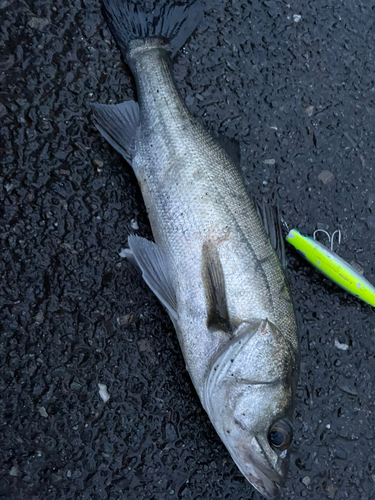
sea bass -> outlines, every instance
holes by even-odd
[[[138,102],[129,101],[116,105],[94,105],[94,117],[97,128],[110,143],[132,166],[140,186],[150,221],[155,243],[136,236],[129,236],[129,254],[139,266],[146,282],[165,307],[175,327],[186,365],[201,402],[218,434],[242,473],[250,483],[266,497],[271,499],[277,496],[286,474],[292,437],[293,399],[298,371],[298,343],[294,313],[283,271],[261,221],[247,193],[237,166],[225,149],[191,116],[180,98],[171,73],[171,58],[194,31],[202,15],[200,2],[185,4],[162,1],[147,11],[131,0],[103,0],[103,13],[126,61],[132,70],[136,83]]]

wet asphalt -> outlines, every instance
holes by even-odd
[[[0,142],[1,165],[0,176],[0,251],[1,365],[0,498],[38,500],[166,500],[261,499],[238,471],[209,422],[190,381],[171,322],[132,264],[119,255],[130,233],[152,238],[140,192],[130,167],[105,142],[92,125],[90,103],[114,103],[135,98],[135,84],[102,18],[98,2],[85,0],[0,0]],[[241,164],[249,192],[277,202],[288,225],[310,235],[318,226],[331,232],[340,228],[343,238],[337,253],[362,267],[367,278],[375,284],[375,44],[375,8],[370,0],[284,2],[276,0],[216,1],[208,5],[205,19],[173,64],[176,83],[190,111],[209,128],[241,142]],[[375,434],[374,399],[375,309],[346,294],[306,264],[291,247],[287,252],[289,280],[299,326],[302,361],[295,408],[295,434],[290,468],[283,499],[375,500]],[[104,404],[97,384],[106,384],[110,399]]]

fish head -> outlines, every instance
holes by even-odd
[[[293,399],[298,371],[296,367],[297,357],[295,350],[286,337],[280,332],[276,326],[267,320],[254,324],[242,324],[234,336],[216,357],[206,380],[203,399],[205,408],[216,430],[242,473],[251,484],[268,499],[277,498],[285,479],[289,463],[289,450],[293,436]]]
[[[285,480],[289,465],[289,450],[293,437],[293,428],[291,419],[284,415],[280,408],[271,408],[261,395],[252,393],[238,394],[237,402],[233,406],[233,411],[222,414],[222,422],[221,433],[223,441],[238,467],[247,480],[261,493],[268,499],[274,499],[278,497]],[[289,414],[288,407],[285,412]]]

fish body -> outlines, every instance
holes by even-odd
[[[287,235],[286,240],[300,252],[304,258],[323,274],[343,289],[367,303],[375,307],[375,287],[348,263],[334,252],[323,245],[314,239],[300,234],[296,229],[292,229]]]
[[[190,114],[181,100],[172,78],[170,57],[184,42],[194,29],[199,17],[196,6],[175,6],[168,2],[140,18],[136,3],[117,0],[104,0],[103,5],[106,19],[135,77],[139,105],[127,102],[114,106],[95,105],[94,114],[97,127],[103,135],[131,164],[140,186],[150,221],[155,243],[133,236],[129,238],[129,254],[139,266],[145,280],[166,308],[174,324],[189,373],[202,403],[217,432],[245,477],[267,498],[275,498],[285,477],[289,458],[287,449],[292,439],[292,405],[298,373],[298,345],[294,313],[283,271],[262,224],[247,193],[237,167],[225,150]]]

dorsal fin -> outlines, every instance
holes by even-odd
[[[127,162],[131,164],[134,153],[135,137],[137,129],[139,125],[139,108],[137,103],[133,101],[126,101],[116,105],[106,105],[96,103],[92,105],[94,122],[101,135],[123,156]]]
[[[223,148],[232,161],[240,171],[240,163],[241,159],[240,150],[240,146],[239,142],[234,139],[231,139],[226,136],[222,134],[217,133],[213,133],[213,135],[222,148]]]
[[[278,206],[271,203],[265,200],[264,199],[260,202],[253,198],[253,203],[260,219],[264,226],[266,232],[280,262],[281,266],[284,271],[286,270],[286,262],[284,238],[283,235],[281,217]]]

